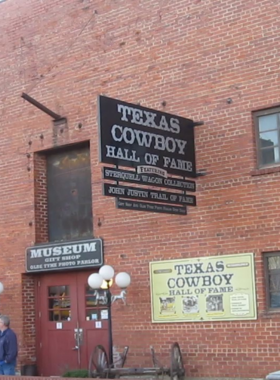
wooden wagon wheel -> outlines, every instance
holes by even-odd
[[[170,374],[171,380],[183,380],[185,376],[185,371],[184,367],[183,360],[179,344],[177,342],[172,345],[171,350],[171,361]]]
[[[157,357],[154,349],[153,346],[150,346],[150,349],[152,358],[153,366],[156,368],[162,368],[164,367]]]
[[[107,378],[109,374],[109,363],[107,354],[103,346],[101,345],[97,345],[92,352],[91,356],[90,357],[88,373],[88,377],[92,377]]]

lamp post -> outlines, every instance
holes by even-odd
[[[88,281],[89,286],[97,292],[100,289],[105,288],[107,297],[108,316],[109,338],[109,360],[110,366],[113,366],[113,344],[112,331],[111,308],[112,304],[118,299],[122,299],[125,304],[126,298],[126,289],[130,284],[131,280],[129,274],[125,272],[118,273],[115,277],[115,281],[117,285],[121,288],[121,293],[118,295],[112,295],[110,288],[113,282],[114,275],[115,273],[113,267],[109,265],[104,265],[99,269],[99,273],[94,273],[89,276]],[[105,286],[103,285],[105,281]]]

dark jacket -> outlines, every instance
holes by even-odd
[[[0,334],[0,361],[5,361],[8,363],[14,362],[16,360],[18,352],[17,338],[16,335],[12,329],[9,328],[5,330]]]

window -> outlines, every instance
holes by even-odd
[[[108,309],[106,308],[108,304],[107,291],[108,290],[99,289],[101,290],[95,290],[91,289],[88,285],[86,285],[85,294],[86,316],[86,320],[95,320],[108,319]]]
[[[255,123],[257,140],[258,152],[258,166],[261,167],[276,165],[280,165],[280,108],[267,110],[254,113],[254,117]]]
[[[71,321],[71,306],[69,290],[69,286],[52,286],[48,288],[49,318],[50,321]]]
[[[48,233],[49,241],[64,241],[92,237],[93,233],[92,208],[91,168],[90,161],[90,151],[88,146],[84,147],[77,147],[49,154],[47,157],[47,198],[48,220]]]
[[[266,289],[267,307],[271,310],[280,309],[280,252],[278,253],[271,253],[265,254],[264,258],[265,262],[265,269]]]

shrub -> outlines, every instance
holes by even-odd
[[[76,369],[74,370],[68,370],[68,371],[64,373],[62,377],[77,378],[88,378],[88,370],[86,369]]]

